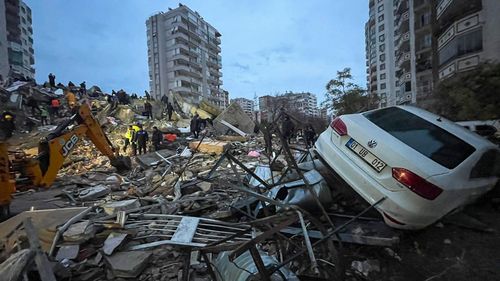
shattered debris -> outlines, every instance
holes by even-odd
[[[168,121],[162,103],[153,100],[153,120],[142,115],[144,99],[131,99],[124,92],[119,95],[125,102],[109,103],[100,89],[88,100],[109,141],[119,154],[132,156],[130,169],[122,172],[112,165],[111,160],[94,147],[91,140],[83,139],[65,159],[55,181],[50,187],[50,196],[41,200],[29,199],[46,191],[28,183],[17,188],[13,205],[22,203],[25,211],[0,224],[1,256],[0,275],[17,281],[24,274],[37,272],[38,266],[47,260],[52,266],[43,274],[54,275],[60,280],[184,280],[349,280],[386,280],[380,275],[388,272],[386,261],[403,264],[406,250],[420,257],[424,255],[427,246],[414,240],[404,249],[398,249],[405,241],[399,238],[404,234],[388,227],[373,211],[385,198],[371,205],[360,202],[349,194],[334,174],[301,143],[288,144],[278,127],[268,126],[273,140],[268,148],[262,134],[254,134],[255,124],[235,103],[222,112],[205,101],[195,105],[174,94],[176,114]],[[63,106],[61,116],[53,116],[52,125],[40,125],[29,133],[22,133],[10,140],[10,146],[16,148],[16,158],[38,155],[38,140],[53,133],[69,113]],[[161,139],[157,146],[147,143],[146,152],[139,155],[125,139],[128,126],[141,124],[149,133],[155,126],[161,131]],[[445,231],[451,225],[492,233],[494,228],[470,217],[451,216],[434,227],[434,231]],[[3,91],[15,98],[11,108],[23,108],[23,97],[33,85],[18,83]],[[190,117],[197,112],[201,118],[213,120],[213,127],[209,121],[197,139],[191,135]],[[31,247],[24,225],[29,217],[36,232],[30,241],[39,241],[41,251]],[[38,99],[47,101],[63,93],[36,86]],[[438,242],[450,248],[460,243],[456,237],[442,236]],[[350,256],[342,253],[353,248]]]

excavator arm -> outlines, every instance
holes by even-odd
[[[39,154],[37,159],[32,159],[26,163],[24,172],[32,181],[34,186],[44,187],[48,187],[53,183],[57,176],[58,172],[62,167],[66,158],[74,149],[83,138],[86,138],[93,142],[96,147],[101,153],[109,158],[112,165],[119,170],[125,170],[130,168],[130,157],[119,156],[118,152],[113,146],[102,129],[99,123],[92,115],[90,109],[87,104],[82,104],[74,115],[67,121],[57,127],[54,132],[49,135],[46,142],[41,142],[39,146]],[[75,122],[78,124],[72,128],[68,129]]]

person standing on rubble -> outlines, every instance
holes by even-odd
[[[84,80],[80,85],[80,93],[82,97],[85,96],[86,92],[86,83]]]
[[[135,135],[136,133],[139,129],[140,128],[134,125],[130,125],[128,128],[126,133],[125,134],[125,140],[124,138],[125,144],[123,150],[125,153],[127,150],[128,145],[131,145],[133,154],[135,155],[137,148],[135,141]],[[137,130],[134,128],[135,126],[137,129]]]
[[[139,155],[143,154],[147,152],[147,143],[149,139],[149,137],[147,131],[144,130],[142,125],[139,125],[140,130],[135,134],[135,138],[137,145],[138,149],[138,153]]]
[[[13,136],[13,131],[16,129],[15,122],[14,114],[11,113],[6,111],[5,113],[4,111],[0,117],[0,140],[5,140]]]
[[[195,114],[191,120],[190,124],[190,128],[191,132],[196,139],[198,138],[199,130],[199,117],[198,113],[195,113]]]
[[[52,73],[51,72],[48,76],[49,82],[51,88],[55,88],[56,86],[55,82],[56,76]]]
[[[168,101],[168,97],[165,95],[163,95],[161,99],[161,101],[162,103],[167,105],[169,102]]]
[[[49,113],[46,105],[42,105],[40,109],[41,124],[42,126],[47,125],[49,125],[48,119],[49,115]]]
[[[162,142],[163,138],[163,134],[158,129],[155,125],[153,128],[152,139],[152,141],[151,139],[155,151],[158,151],[160,148],[160,143]]]
[[[144,106],[147,118],[149,119],[153,119],[152,110],[152,105],[147,99],[144,104]]]
[[[172,120],[173,108],[172,104],[169,102],[167,106],[167,110],[168,120],[170,121]]]
[[[310,124],[308,124],[305,129],[304,133],[304,137],[306,145],[306,148],[311,148],[314,144],[316,133],[312,125]]]
[[[59,112],[60,102],[57,98],[53,98],[51,101],[51,109],[53,117],[59,117]]]
[[[150,95],[148,91],[146,90],[145,89],[145,94],[146,100],[150,100]]]
[[[281,129],[283,136],[288,143],[291,143],[291,139],[293,135],[295,128],[295,126],[293,122],[291,121],[289,116],[287,115],[285,115],[282,124]]]

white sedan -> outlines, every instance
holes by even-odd
[[[329,128],[320,135],[315,145],[318,155],[348,184],[371,205],[383,197],[388,198],[375,208],[381,213],[386,223],[392,227],[404,229],[419,229],[428,226],[455,209],[475,199],[494,187],[499,177],[500,153],[497,147],[490,142],[460,126],[439,116],[418,108],[407,106],[400,106],[374,110],[363,113],[343,115],[334,119]]]

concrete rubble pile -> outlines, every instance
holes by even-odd
[[[173,121],[166,121],[163,103],[153,101],[153,119],[147,119],[142,115],[144,99],[136,99],[127,104],[113,104],[106,101],[104,93],[89,99],[111,142],[123,149],[123,138],[128,126],[140,122],[148,132],[156,125],[164,134],[176,134],[176,141],[162,143],[162,149],[133,157],[133,170],[120,173],[85,139],[66,160],[56,182],[47,190],[27,190],[16,193],[13,203],[34,206],[32,210],[22,212],[0,224],[1,255],[0,275],[10,280],[45,280],[338,280],[380,280],[384,265],[379,262],[380,254],[343,255],[346,249],[371,248],[372,252],[385,253],[387,259],[397,262],[400,258],[395,247],[399,244],[401,233],[389,228],[382,222],[367,215],[376,205],[367,206],[354,199],[346,199],[340,187],[335,186],[330,172],[315,155],[300,144],[290,145],[283,139],[278,128],[264,132],[272,136],[272,147],[267,147],[262,133],[254,134],[254,122],[235,103],[222,113],[205,103],[195,106],[177,97]],[[17,142],[18,148],[33,154],[37,139],[48,134],[53,127],[40,126],[23,136],[31,141]],[[192,138],[189,131],[190,117],[195,113],[212,120],[214,125],[208,125],[197,140]],[[7,89],[8,99],[13,100],[13,92]],[[47,90],[46,96],[57,95],[52,91]],[[29,86],[28,93],[39,86]]]

